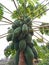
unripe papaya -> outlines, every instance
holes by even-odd
[[[25,34],[24,33],[20,33],[19,38],[18,36],[18,40],[23,40],[21,39],[25,38]]]
[[[26,46],[26,41],[24,40],[20,40],[19,45],[19,49],[21,50],[25,50]]]
[[[14,49],[14,43],[12,43],[14,42],[10,43],[10,47],[13,51]]]
[[[25,23],[28,24],[26,23],[30,22],[31,19],[29,18],[31,17],[25,16]]]
[[[19,48],[19,43],[18,42],[14,42],[14,46],[15,50],[18,50]]]
[[[26,35],[26,41],[27,43],[31,43],[32,38],[31,34],[27,34],[29,35]]]
[[[38,57],[38,53],[35,47],[32,47],[33,55],[34,53],[34,58],[37,59]]]
[[[17,50],[15,56],[15,65],[18,65],[19,59],[19,52],[21,51]]]
[[[22,25],[22,22],[19,20],[15,20],[12,26],[13,29],[15,29],[21,25]]]
[[[28,32],[28,26],[25,24],[23,24],[22,28],[22,32],[25,34],[29,33]]]
[[[9,29],[8,32],[9,33],[13,33],[15,31],[13,29]]]
[[[15,37],[19,36],[19,35],[21,31],[21,27],[19,27],[14,30],[14,35]]]
[[[11,41],[12,39],[12,33],[11,33],[7,35],[7,41]]]
[[[34,58],[34,55],[31,48],[28,46],[27,46],[25,51],[25,55],[27,58],[25,59],[29,58],[30,60]]]
[[[34,55],[31,48],[28,46],[27,45],[25,52],[26,64],[29,65],[33,65],[33,62],[32,61],[34,57]]]
[[[27,45],[31,48],[35,45],[31,42],[32,43],[27,43]]]

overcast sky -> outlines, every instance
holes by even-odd
[[[4,50],[9,43],[6,41],[6,38],[2,38],[1,40],[0,38],[0,59],[5,58],[4,54]],[[9,0],[0,0],[0,3],[4,4],[4,5],[12,11],[16,8],[15,7],[13,3]],[[49,22],[49,10],[46,15],[41,17],[40,19],[36,19],[36,21]],[[10,25],[6,26],[0,26],[0,35],[6,33],[8,29],[9,26],[10,28]],[[8,18],[11,19],[8,14],[5,13],[4,15]],[[39,0],[42,1],[44,0]],[[45,1],[45,3],[46,3],[46,2]]]

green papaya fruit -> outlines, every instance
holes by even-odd
[[[25,58],[26,65],[33,65],[33,60],[29,60],[27,57],[27,59]]]
[[[26,46],[26,41],[24,40],[20,40],[19,45],[19,49],[21,50],[25,50]]]
[[[27,16],[25,16],[25,20],[24,20],[26,24],[29,22],[30,22],[31,18]]]
[[[15,50],[18,50],[19,48],[19,43],[18,42],[14,42],[14,46]]]
[[[33,61],[32,61],[34,57],[34,55],[31,48],[28,46],[27,45],[25,52],[26,64],[29,65],[33,65]]]
[[[31,42],[32,43],[27,43],[27,45],[31,48],[35,45]]]
[[[15,36],[13,32],[12,39],[12,40],[14,43],[18,41],[16,34]]]
[[[28,46],[27,46],[25,51],[25,55],[27,58],[25,59],[29,58],[30,60],[34,58],[34,55],[31,48]]]
[[[13,29],[15,29],[21,25],[22,25],[22,22],[19,20],[15,20],[12,26]]]
[[[30,27],[32,27],[32,21],[30,21],[26,24]]]
[[[19,59],[19,52],[21,51],[17,50],[15,56],[15,65],[18,65]]]
[[[25,24],[23,24],[22,28],[22,32],[25,34],[29,33],[28,32],[28,26]]]
[[[21,32],[21,27],[19,27],[15,29],[14,32],[14,37],[20,36],[19,35]]]
[[[26,35],[26,41],[27,43],[31,43],[32,37],[32,36],[33,35],[30,34]]]
[[[25,34],[24,33],[20,33],[19,38],[18,36],[18,40],[23,40],[21,39],[25,38]]]
[[[14,43],[12,41],[10,44],[10,47],[13,51],[14,49]]]
[[[33,55],[34,53],[34,58],[37,59],[38,57],[38,53],[35,47],[32,47]]]
[[[13,29],[9,29],[8,32],[9,33],[13,33],[15,31]]]
[[[7,40],[8,42],[12,40],[12,33],[9,33],[7,36]]]

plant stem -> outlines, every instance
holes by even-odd
[[[45,22],[37,21],[32,21],[34,24],[34,22],[37,23],[43,23]]]
[[[14,23],[12,21],[5,17],[0,14],[0,16],[3,16],[1,17],[7,20],[12,23]]]
[[[1,39],[7,36],[6,34],[5,36],[1,37],[0,38]]]
[[[0,21],[3,22],[7,23],[12,24],[12,23],[5,21]]]
[[[37,34],[48,42],[49,42],[47,39],[46,39],[41,35],[37,32],[36,31]]]
[[[12,14],[6,11],[3,12],[10,14]]]
[[[1,35],[0,34],[0,39],[1,39],[7,36],[8,34],[9,33],[5,33]]]
[[[7,34],[9,33],[5,33],[1,35],[0,36],[2,36]]]
[[[0,26],[5,25],[12,25],[10,24],[0,24]]]
[[[15,5],[17,11],[17,6],[15,2],[15,0],[13,0],[14,5]]]
[[[2,17],[5,19],[12,23],[13,23],[13,22],[5,17]]]
[[[31,26],[33,27],[37,27],[34,29],[45,27],[49,27],[49,25],[42,25],[44,26],[40,25],[42,26]]]
[[[0,4],[2,6],[11,13],[13,12],[11,11],[5,6],[1,3]]]
[[[38,38],[35,34],[34,36],[39,39],[39,36]],[[44,43],[46,43],[45,40]]]

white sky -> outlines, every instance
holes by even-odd
[[[6,38],[2,38],[1,40],[0,38],[0,59],[5,58],[4,54],[4,50],[9,43],[6,41]],[[15,7],[13,3],[9,0],[0,0],[0,3],[4,4],[4,5],[12,11],[16,8]],[[41,17],[40,19],[36,19],[36,20],[40,21],[44,22],[42,21],[47,22],[49,22],[49,10],[46,15]],[[11,25],[7,26],[0,26],[0,35],[6,33],[8,29],[8,27]],[[11,19],[8,14],[5,14],[6,17],[10,19]],[[44,0],[39,0],[42,1]],[[45,1],[45,3],[46,3],[46,2]],[[45,36],[45,38],[46,38],[46,37]]]

